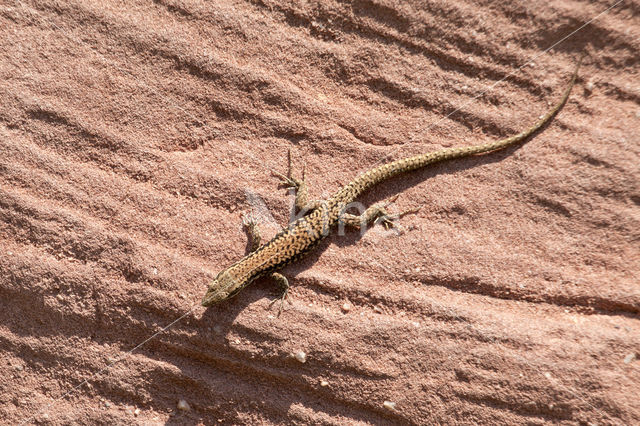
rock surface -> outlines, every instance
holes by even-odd
[[[0,2],[0,377],[0,422],[61,424],[248,423],[503,423],[630,424],[640,422],[640,287],[639,283],[640,175],[640,21],[637,3],[625,1],[544,54],[544,50],[610,6],[611,2],[413,1],[298,2],[265,0],[41,1]],[[332,235],[307,259],[287,268],[293,301],[278,319],[267,307],[275,289],[265,279],[252,284],[233,300],[206,310],[198,305],[209,280],[244,253],[247,246],[240,215],[250,211],[261,219],[265,238],[288,221],[291,200],[269,171],[285,171],[288,148],[299,173],[304,162],[313,197],[324,198],[361,172],[385,160],[447,147],[481,143],[512,135],[535,121],[559,96],[581,52],[588,53],[569,103],[550,126],[525,145],[503,152],[440,165],[382,184],[361,199],[365,206],[401,193],[392,211],[422,207],[417,214],[400,219],[400,233],[375,227],[363,234]]]

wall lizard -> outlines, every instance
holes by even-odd
[[[285,185],[296,189],[295,208],[308,213],[291,223],[268,242],[260,246],[260,236],[256,223],[245,218],[244,223],[248,228],[252,241],[250,253],[237,262],[220,272],[211,283],[202,301],[202,306],[209,306],[233,297],[243,288],[256,279],[263,276],[269,276],[282,287],[282,294],[271,303],[281,300],[279,314],[282,309],[282,303],[287,297],[289,286],[286,277],[276,271],[303,256],[329,234],[331,227],[340,222],[345,225],[357,229],[378,219],[387,227],[393,226],[393,220],[413,211],[408,211],[392,216],[388,214],[385,208],[390,202],[377,203],[368,208],[359,216],[345,213],[346,207],[364,192],[379,183],[397,175],[422,168],[431,164],[503,149],[523,141],[544,127],[565,105],[576,79],[582,58],[578,63],[560,101],[531,127],[514,136],[498,141],[468,147],[450,148],[401,159],[387,163],[363,173],[340,189],[327,200],[309,202],[307,189],[304,179],[300,180],[291,176],[291,157],[289,153],[289,171],[287,176],[275,172]]]

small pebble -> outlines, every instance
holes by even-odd
[[[137,416],[139,415],[141,411],[139,410],[141,409],[137,408],[134,411],[134,415]]]
[[[594,88],[595,88],[595,83],[594,85],[593,81],[588,81],[584,86],[586,91],[590,93],[593,92]]]
[[[302,351],[299,351],[294,355],[297,361],[298,361],[301,363],[305,363],[306,361],[306,353]]]
[[[345,302],[342,306],[342,311],[346,313],[347,312],[348,312],[352,309],[352,305],[348,302]]]
[[[545,372],[544,375],[547,379],[551,379],[551,374],[549,372]]]
[[[191,408],[190,407],[186,400],[182,399],[178,401],[177,408],[182,411],[190,411]]]
[[[389,410],[394,411],[396,410],[396,403],[394,402],[388,401],[384,401],[383,406],[385,408]]]
[[[111,403],[107,402],[105,402],[105,406],[106,408],[110,408],[111,407]]]
[[[377,313],[380,314],[382,313],[382,309],[380,307],[376,306],[375,306],[373,310]]]
[[[630,353],[624,358],[624,362],[625,364],[629,364],[635,360],[636,358],[636,354],[634,353]]]
[[[23,371],[23,366],[20,364],[16,364],[13,368],[18,371]]]
[[[329,383],[327,382],[329,381],[323,380],[320,382],[320,386],[324,387],[328,386]]]

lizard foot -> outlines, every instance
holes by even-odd
[[[410,209],[396,214],[390,215],[384,207],[380,209],[380,215],[376,222],[377,223],[381,223],[385,228],[387,230],[398,227],[395,222],[404,216],[417,213],[421,209],[419,208]]]
[[[283,174],[273,170],[271,172],[274,176],[278,177],[281,181],[281,186],[287,188],[293,188],[297,189],[301,186],[302,182],[295,178],[290,176],[287,176]]]
[[[289,304],[293,304],[292,303],[288,294],[288,290],[285,290],[282,294],[275,299],[271,301],[269,305],[269,309],[271,309],[274,304],[279,301],[279,305],[277,317],[280,317],[281,314],[283,309],[285,299]]]

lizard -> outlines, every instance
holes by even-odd
[[[260,233],[255,221],[245,216],[243,221],[249,232],[250,242],[250,252],[238,261],[220,272],[209,285],[201,304],[206,307],[233,297],[241,290],[259,277],[270,276],[282,289],[280,296],[272,301],[270,305],[280,299],[280,314],[284,300],[287,299],[289,284],[287,278],[277,271],[304,256],[324,238],[328,236],[332,227],[338,223],[356,229],[360,229],[367,224],[380,220],[386,228],[393,227],[393,221],[416,210],[407,211],[394,215],[389,214],[385,208],[398,197],[392,197],[391,201],[375,203],[358,216],[346,212],[349,205],[363,193],[378,184],[400,174],[420,169],[432,164],[479,154],[501,150],[527,140],[550,122],[566,104],[575,82],[582,59],[578,62],[567,86],[559,102],[530,127],[513,136],[498,141],[463,147],[453,147],[400,159],[375,167],[361,174],[324,201],[308,201],[308,190],[303,173],[302,179],[293,178],[291,171],[291,156],[289,151],[289,167],[287,176],[273,171],[285,186],[296,189],[295,208],[306,213],[283,229],[269,241],[261,245]]]

